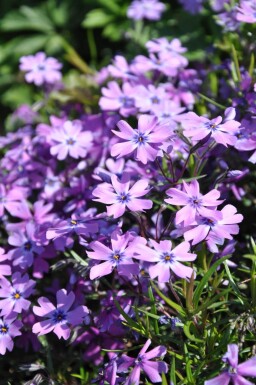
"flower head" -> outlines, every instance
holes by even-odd
[[[91,193],[98,198],[93,200],[103,203],[108,204],[107,209],[107,213],[110,217],[112,214],[115,219],[123,215],[127,207],[132,211],[142,211],[145,209],[150,209],[153,205],[152,201],[145,199],[137,199],[140,197],[146,195],[149,191],[147,188],[149,183],[145,180],[137,181],[130,189],[130,181],[126,182],[119,182],[117,176],[113,175],[111,178],[112,184],[104,183],[96,187],[96,189]]]
[[[163,346],[158,346],[150,351],[146,352],[151,343],[151,339],[148,339],[136,358],[132,358],[125,355],[124,354],[121,358],[123,362],[118,366],[118,373],[127,370],[130,366],[134,366],[133,370],[127,379],[124,385],[138,385],[140,381],[140,377],[141,369],[149,378],[152,383],[161,382],[161,373],[167,373],[168,367],[166,363],[162,361],[150,361],[154,358],[159,357],[163,357],[166,353],[166,348]]]
[[[47,319],[38,323],[34,324],[32,331],[39,335],[43,335],[48,333],[52,331],[57,335],[59,339],[62,338],[66,340],[69,338],[71,330],[70,328],[83,322],[83,318],[89,313],[87,306],[79,306],[70,312],[70,309],[75,300],[75,294],[71,291],[68,295],[66,289],[62,289],[57,292],[57,306],[55,306],[45,297],[41,297],[37,300],[40,306],[34,306],[33,310],[36,315],[40,317],[46,317]]]
[[[234,385],[252,385],[252,383],[246,380],[244,376],[256,377],[256,356],[255,356],[241,364],[238,364],[238,345],[234,344],[228,344],[228,350],[225,354],[222,359],[227,365],[226,369],[218,376],[212,379],[205,381],[204,385],[228,385],[231,380]]]
[[[62,64],[52,57],[47,58],[44,52],[39,52],[33,56],[34,55],[25,56],[21,57],[20,62],[20,69],[26,72],[25,78],[28,83],[33,83],[38,86],[40,86],[45,83],[52,84],[58,81],[60,81],[62,76],[60,70],[62,68]]]
[[[121,138],[125,140],[124,142],[115,144],[111,150],[111,155],[119,158],[136,151],[136,158],[144,164],[147,164],[148,161],[154,161],[157,155],[159,146],[170,136],[170,131],[168,127],[158,125],[156,116],[146,115],[140,115],[138,122],[138,129],[133,129],[127,122],[122,120],[117,123],[117,127],[121,130],[119,131],[112,130],[114,134]]]

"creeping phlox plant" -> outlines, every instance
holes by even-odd
[[[12,385],[11,364],[21,365],[27,385],[52,384],[68,384],[133,385],[156,383],[178,385],[249,385],[256,376],[256,269],[255,220],[256,104],[254,60],[251,43],[246,43],[247,32],[256,20],[255,1],[179,1],[187,12],[197,13],[209,6],[217,24],[222,25],[227,45],[230,31],[239,31],[242,43],[226,52],[222,63],[190,61],[186,44],[177,36],[170,38],[153,34],[139,54],[130,60],[120,53],[95,76],[88,75],[95,97],[91,104],[81,101],[56,98],[67,91],[61,63],[43,52],[20,57],[20,72],[41,97],[41,103],[20,106],[12,115],[12,122],[19,122],[19,128],[1,137],[0,207],[1,219],[0,278],[0,360],[5,366],[5,377]],[[127,9],[127,16],[134,24],[159,20],[168,9],[168,4],[157,0],[134,0]],[[218,90],[212,92],[210,80],[215,72]]]

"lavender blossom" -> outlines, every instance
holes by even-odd
[[[157,0],[133,0],[133,1],[129,7],[127,13],[128,18],[130,18],[134,20],[140,20],[144,18],[150,20],[159,20],[161,17],[162,12],[166,9],[164,8],[166,8],[164,4]]]
[[[134,366],[133,370],[123,385],[139,385],[140,379],[140,375],[142,369],[149,378],[152,383],[161,382],[161,373],[167,373],[168,367],[166,363],[162,361],[151,361],[153,358],[162,357],[166,354],[166,348],[163,346],[159,346],[146,353],[147,350],[151,343],[151,339],[148,339],[136,358],[132,358],[126,355],[122,355],[121,360],[123,361],[118,367],[117,372],[121,372],[127,370],[129,367]]]
[[[114,134],[123,139],[127,141],[115,144],[111,150],[111,155],[119,158],[136,151],[136,158],[144,164],[146,164],[150,161],[155,161],[157,154],[159,145],[164,141],[170,136],[169,128],[165,126],[158,125],[156,117],[148,115],[140,115],[138,122],[138,129],[133,129],[126,121],[120,120],[117,125],[121,132],[112,130]]]
[[[0,354],[3,355],[6,353],[6,350],[12,351],[14,346],[13,340],[13,336],[14,337],[21,335],[21,333],[19,329],[22,327],[22,322],[16,319],[18,314],[14,313],[10,313],[7,317],[0,318]]]
[[[25,78],[28,83],[33,83],[38,86],[40,86],[46,83],[51,84],[55,83],[61,80],[62,76],[60,70],[62,68],[62,64],[52,57],[47,58],[44,52],[39,52],[33,56],[34,55],[25,56],[21,57],[20,62],[20,70],[26,72]]]
[[[110,217],[112,214],[115,219],[123,215],[127,207],[132,211],[143,211],[152,208],[153,202],[147,199],[137,199],[140,197],[146,195],[149,191],[147,188],[149,183],[145,180],[137,181],[130,189],[130,181],[126,182],[119,182],[117,176],[113,175],[111,178],[112,184],[103,183],[103,184],[97,186],[95,190],[91,193],[98,198],[93,200],[109,205],[107,208],[107,213]]]
[[[35,281],[29,279],[29,277],[26,273],[23,277],[20,272],[17,272],[12,275],[12,283],[5,278],[3,276],[0,280],[0,298],[5,298],[0,300],[1,316],[6,316],[13,312],[20,313],[24,310],[28,310],[31,302],[27,299],[31,294],[36,283]]]
[[[256,356],[255,356],[241,364],[238,364],[238,345],[234,344],[229,344],[227,353],[223,356],[222,360],[226,363],[227,367],[220,375],[212,379],[205,381],[204,385],[228,385],[231,380],[234,385],[253,385],[252,383],[244,378],[243,376],[256,377]]]
[[[57,300],[57,304],[56,308],[46,297],[41,297],[37,300],[40,306],[34,306],[33,311],[37,316],[41,317],[45,317],[48,319],[37,323],[33,325],[32,331],[40,336],[48,333],[52,331],[57,335],[59,339],[62,338],[66,340],[69,338],[71,331],[71,326],[76,326],[83,322],[84,317],[86,317],[89,313],[89,309],[85,306],[79,306],[73,310],[69,311],[70,307],[71,307],[75,300],[75,295],[72,291],[67,294],[67,292],[65,289],[61,289],[56,293]]]

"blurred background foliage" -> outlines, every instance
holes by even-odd
[[[5,118],[12,110],[25,103],[31,104],[40,98],[37,88],[24,83],[23,76],[19,71],[19,58],[24,55],[33,54],[39,51],[44,51],[48,54],[57,58],[64,64],[63,72],[67,81],[72,84],[81,81],[76,79],[81,73],[92,74],[94,70],[108,64],[116,53],[125,53],[126,58],[131,59],[136,55],[145,52],[144,44],[151,38],[165,36],[170,38],[179,37],[184,45],[188,48],[188,59],[193,60],[201,60],[210,54],[207,50],[214,34],[215,38],[222,32],[211,17],[209,21],[209,13],[206,8],[202,14],[192,17],[181,8],[177,1],[165,1],[167,9],[160,21],[156,22],[134,22],[126,17],[127,8],[131,1],[127,0],[28,0],[22,2],[18,0],[0,1],[0,93],[1,127]]]

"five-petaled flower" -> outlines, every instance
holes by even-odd
[[[125,140],[125,142],[119,143],[114,144],[111,150],[111,155],[119,158],[136,151],[136,159],[140,161],[144,164],[146,164],[150,161],[154,161],[157,156],[159,146],[170,137],[171,133],[169,127],[162,125],[158,125],[158,120],[155,116],[147,115],[140,115],[138,122],[138,129],[133,129],[126,121],[122,120],[117,123],[117,127],[121,130],[119,131],[112,130],[113,133],[119,137]]]
[[[34,306],[33,311],[37,316],[41,317],[45,317],[48,319],[34,324],[32,331],[40,336],[48,333],[52,331],[57,335],[59,339],[62,338],[66,340],[69,338],[71,331],[71,326],[75,326],[83,322],[84,317],[86,317],[89,313],[89,309],[85,306],[79,306],[73,310],[69,310],[73,304],[75,300],[75,294],[71,291],[68,295],[66,289],[61,289],[56,293],[57,301],[57,306],[55,306],[45,297],[41,297],[37,300],[40,306]]]
[[[129,367],[134,366],[133,370],[123,385],[139,385],[140,379],[140,374],[142,369],[149,378],[151,382],[155,383],[157,382],[161,382],[161,373],[167,373],[168,367],[166,363],[162,361],[152,361],[151,362],[152,358],[163,357],[166,353],[166,348],[163,346],[158,346],[150,351],[146,352],[151,343],[151,339],[148,339],[136,358],[132,358],[126,355],[122,355],[121,359],[122,361],[118,368],[118,372],[126,371]]]
[[[94,201],[96,201],[107,204],[107,213],[110,216],[117,218],[123,215],[127,207],[132,211],[142,211],[146,209],[151,209],[153,204],[151,200],[143,199],[138,199],[138,197],[144,196],[149,192],[148,185],[148,181],[142,180],[135,182],[133,186],[130,189],[130,181],[126,182],[119,182],[118,177],[114,174],[111,178],[112,184],[104,183],[97,186],[95,190],[91,193],[98,198]]]
[[[253,385],[252,383],[244,378],[244,376],[256,377],[256,356],[255,356],[241,364],[238,364],[238,345],[234,344],[228,344],[228,350],[222,359],[227,365],[227,367],[221,374],[214,378],[209,380],[205,381],[205,385],[228,385],[231,380],[234,385]]]

